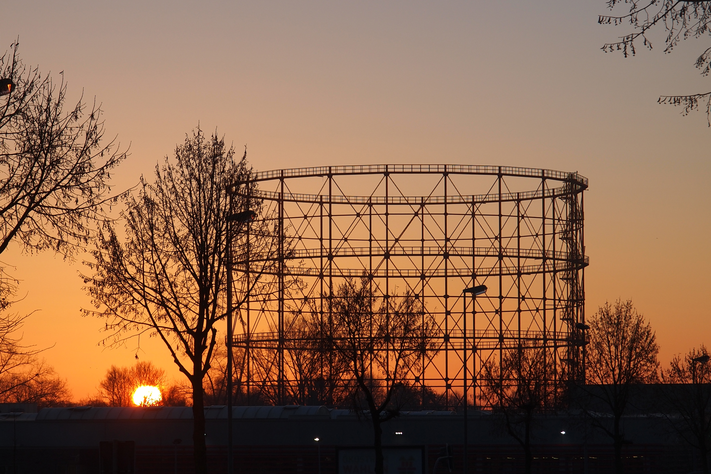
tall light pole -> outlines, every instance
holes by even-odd
[[[317,446],[318,466],[318,474],[321,474],[321,455],[320,442],[320,438],[315,436],[314,440]]]
[[[695,392],[696,401],[695,401],[697,413],[702,427],[706,416],[705,412],[706,404],[703,396],[702,385],[698,380],[697,370],[696,367],[698,363],[704,365],[708,363],[711,357],[707,354],[701,354],[703,355],[691,359],[692,367],[692,381],[696,394]],[[705,474],[709,472],[708,463],[708,458],[705,435],[699,438],[699,444],[702,466],[702,470]]]
[[[471,293],[473,305],[472,313],[473,317],[473,330],[475,334],[475,328],[476,296],[483,294],[487,291],[486,285],[477,285],[463,290],[463,311],[462,315],[463,319],[463,397],[464,406],[463,408],[464,424],[464,438],[463,461],[463,473],[467,474],[468,433],[468,395],[467,372],[467,365],[468,357],[466,343],[466,295]]]
[[[233,431],[232,427],[233,423],[232,404],[232,355],[233,327],[232,314],[233,310],[232,279],[232,223],[235,222],[240,225],[247,223],[255,219],[256,215],[254,211],[249,210],[227,216],[226,260],[227,284],[227,401],[228,457],[228,474],[232,474],[233,470],[233,444],[232,439]]]

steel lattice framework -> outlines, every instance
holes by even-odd
[[[417,296],[436,321],[435,341],[439,352],[423,355],[422,367],[409,375],[409,384],[441,394],[446,406],[461,406],[464,380],[468,385],[468,404],[484,404],[482,370],[487,363],[500,363],[505,352],[523,345],[543,348],[561,381],[584,377],[584,269],[588,263],[584,248],[583,191],[587,189],[587,179],[576,173],[516,167],[435,164],[411,165],[334,166],[277,170],[255,173],[252,180],[258,184],[263,216],[272,216],[285,243],[273,257],[278,263],[273,292],[253,297],[240,307],[240,324],[232,342],[243,357],[242,381],[248,392],[270,388],[278,394],[275,403],[287,403],[290,387],[300,379],[288,361],[304,343],[289,327],[307,304],[327,310],[326,298],[348,277],[368,276],[381,296],[409,292]],[[489,288],[485,295],[463,298],[463,289],[484,284]],[[288,285],[287,280],[298,279],[299,285]],[[248,273],[250,264],[241,266]]]

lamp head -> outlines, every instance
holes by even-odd
[[[229,215],[226,219],[229,223],[230,222],[244,223],[252,221],[256,218],[256,212],[249,210]]]
[[[486,293],[487,289],[487,286],[483,285],[480,285],[468,288],[467,288],[463,290],[463,293],[467,294],[471,294],[475,296],[477,296]]]

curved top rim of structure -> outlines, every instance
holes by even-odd
[[[348,165],[290,168],[255,172],[249,180],[253,182],[274,180],[284,178],[320,177],[341,175],[378,174],[388,173],[397,174],[456,174],[509,176],[535,178],[542,178],[569,183],[574,183],[584,189],[588,187],[588,179],[577,172],[566,172],[548,169],[505,166],[483,165],[433,164],[380,164],[376,165]]]

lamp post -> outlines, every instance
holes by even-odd
[[[703,396],[702,384],[698,380],[696,365],[700,364],[704,365],[708,363],[711,357],[707,354],[702,355],[691,359],[692,363],[692,381],[695,391],[696,401],[695,401],[697,413],[699,417],[699,421],[703,424],[706,417],[705,411],[706,403]],[[699,439],[699,444],[702,467],[702,472],[707,473],[709,472],[708,465],[708,458],[705,437],[703,434]]]
[[[233,470],[233,448],[232,437],[233,431],[232,427],[233,423],[232,404],[232,352],[233,330],[232,311],[233,313],[232,276],[232,223],[235,222],[240,225],[251,221],[255,219],[256,215],[254,211],[249,210],[227,216],[226,261],[227,283],[227,387],[227,407],[228,415],[227,419],[228,439],[228,474],[232,474]]]
[[[467,474],[468,431],[468,395],[467,372],[467,363],[468,357],[466,345],[466,295],[471,293],[473,305],[472,313],[473,317],[473,329],[475,333],[475,319],[474,319],[476,308],[476,296],[483,294],[487,291],[486,285],[477,285],[463,290],[463,374],[463,401],[464,405],[463,409],[464,423],[464,438],[463,461],[463,473]]]
[[[314,440],[317,446],[318,466],[318,474],[321,474],[321,457],[320,442],[320,438],[315,436]]]
[[[174,448],[174,470],[175,474],[178,474],[178,445],[180,445],[182,441],[180,438],[176,438],[173,442]]]
[[[580,344],[582,347],[582,369],[574,375],[578,378],[581,383],[586,384],[586,374],[587,346],[588,342],[587,337],[587,332],[590,328],[590,325],[580,322],[575,323],[575,327],[582,336],[582,339],[576,339],[576,344]],[[577,350],[575,354],[576,360],[576,371],[578,367],[578,355]]]

